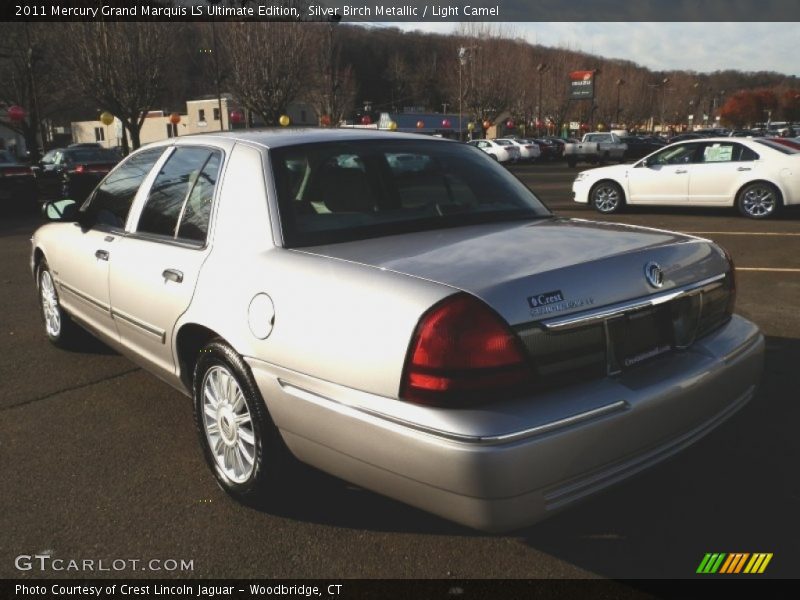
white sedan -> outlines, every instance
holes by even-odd
[[[736,206],[744,216],[759,219],[770,217],[784,206],[800,204],[800,151],[765,138],[707,138],[672,144],[649,155],[636,163],[592,169],[579,173],[573,183],[574,201],[591,205],[598,211],[605,214],[619,212],[626,204],[635,205],[700,206],[709,207]]]
[[[532,140],[517,138],[508,138],[519,150],[521,160],[525,160],[533,162],[541,156],[541,150],[538,144]]]
[[[518,146],[510,139],[482,139],[468,142],[468,144],[478,148],[496,160],[501,163],[515,162],[520,159],[520,151]]]

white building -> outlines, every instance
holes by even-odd
[[[230,116],[233,111],[242,110],[239,105],[230,94],[223,94],[221,112],[217,96],[187,101],[185,113],[180,115],[180,121],[176,126],[171,123],[171,115],[161,111],[150,111],[144,121],[140,134],[141,145],[173,137],[226,130],[244,125],[233,125],[230,121]],[[117,119],[108,127],[98,120],[71,122],[73,143],[97,142],[108,148],[122,146],[122,123]],[[290,105],[287,111],[293,125],[315,126],[319,123],[316,113],[310,105],[298,102]],[[259,126],[258,120],[253,118],[254,126]]]

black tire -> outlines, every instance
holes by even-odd
[[[221,488],[236,499],[245,503],[262,502],[271,496],[277,497],[280,491],[275,484],[286,471],[291,456],[269,414],[264,401],[247,364],[230,346],[220,339],[215,339],[206,345],[200,352],[193,374],[193,395],[194,419],[204,457]],[[218,398],[228,403],[228,408],[224,407],[218,411],[216,421],[204,411],[204,387],[208,380],[223,374],[225,371],[232,376],[243,396],[243,400],[250,417],[250,427],[236,426],[236,432],[228,436],[234,441],[232,446],[222,437],[231,431],[231,420],[224,424],[225,410],[232,409],[235,416],[240,416],[233,408],[229,398]],[[235,447],[246,432],[252,436],[254,449],[252,453],[253,461],[249,475],[241,474],[244,479],[238,481],[228,473],[215,456],[210,440],[213,435],[207,432],[210,423],[216,423],[220,441],[229,448]],[[224,464],[226,458],[220,457]]]
[[[46,260],[42,259],[37,269],[36,282],[41,316],[45,325],[45,332],[50,342],[61,348],[69,348],[74,346],[81,332],[78,327],[72,320],[69,315],[61,306],[54,280]],[[52,296],[48,293],[52,287]],[[48,314],[48,309],[54,312]]]
[[[576,166],[577,162],[575,159],[567,158],[566,160],[568,167],[573,168]]]
[[[738,193],[736,197],[736,205],[739,211],[743,216],[754,219],[766,219],[775,216],[780,210],[782,206],[782,198],[779,190],[774,186],[767,182],[759,181],[745,185]]]
[[[589,201],[594,208],[599,212],[603,214],[612,214],[620,212],[624,209],[625,203],[625,199],[623,190],[616,182],[605,180],[597,183],[592,187],[589,193]]]

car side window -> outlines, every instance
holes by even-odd
[[[123,228],[129,211],[140,185],[163,153],[164,148],[156,148],[137,153],[129,158],[110,173],[83,206],[81,210],[88,215],[92,225],[103,225],[118,228]]]
[[[707,163],[730,162],[734,160],[734,149],[735,145],[730,143],[712,143],[706,145],[703,150],[702,157],[702,162]]]
[[[213,152],[199,174],[186,202],[178,232],[178,238],[201,242],[204,242],[207,236],[213,198],[221,161],[221,153]]]
[[[151,234],[170,238],[181,237],[188,240],[201,242],[205,240],[210,212],[210,207],[217,178],[221,157],[219,152],[207,148],[193,147],[178,147],[162,167],[153,184],[138,222],[137,232]]]
[[[648,161],[648,165],[662,165],[685,164],[696,162],[695,156],[697,155],[698,144],[681,144],[683,145],[672,146],[668,147],[654,155]]]

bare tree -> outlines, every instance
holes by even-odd
[[[463,25],[458,35],[452,38],[451,50],[447,58],[444,81],[448,96],[457,107],[460,99],[465,117],[473,118],[481,122],[485,120],[493,121],[502,113],[511,109],[517,98],[517,88],[518,75],[515,69],[515,62],[509,59],[518,44],[503,37],[498,29],[490,24],[481,24],[471,23]],[[459,76],[460,61],[464,61]]]
[[[298,98],[300,94],[308,89],[309,77],[307,65],[310,61],[312,28],[303,23],[281,22],[247,22],[243,23],[226,23],[221,32],[222,45],[227,48],[228,62],[228,82],[237,98],[245,108],[260,116],[267,125],[276,125],[290,102]]]
[[[58,25],[48,24],[24,23],[0,23],[0,106],[8,107],[18,105],[26,111],[25,118],[20,121],[0,120],[1,124],[17,132],[25,138],[27,148],[33,161],[38,158],[40,140],[44,146],[47,142],[45,122],[68,103],[68,88],[62,84],[54,67],[56,57],[51,55],[52,45],[46,43],[49,31]]]
[[[341,46],[337,36],[338,25],[334,22],[315,28],[312,43],[314,61],[310,70],[310,99],[320,118],[327,116],[334,125],[342,121],[353,107],[355,100],[355,83],[352,66],[348,65],[343,67],[341,63]]]
[[[176,24],[156,22],[100,22],[70,23],[65,30],[69,37],[63,44],[65,65],[85,96],[94,99],[102,110],[108,110],[119,119],[130,136],[131,143],[134,149],[140,147],[140,132],[147,114],[159,101],[171,55],[170,48]],[[126,141],[124,137],[123,146],[127,152]]]

